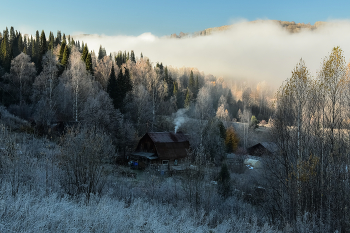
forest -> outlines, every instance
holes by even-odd
[[[350,82],[349,69],[341,49],[335,46],[322,61],[317,77],[312,77],[304,61],[300,60],[287,79],[277,91],[262,80],[256,82],[237,79],[226,79],[202,72],[195,68],[187,67],[178,68],[158,62],[154,63],[140,51],[120,51],[107,53],[102,44],[97,52],[89,50],[88,45],[58,31],[56,36],[51,31],[47,39],[44,31],[36,31],[35,37],[22,34],[12,27],[0,33],[0,204],[0,232],[7,232],[77,232],[335,232],[350,232],[350,180],[349,165]],[[128,156],[135,148],[140,138],[148,132],[173,132],[178,130],[189,136],[190,147],[185,164],[188,168],[180,175],[162,175],[150,168],[133,172],[126,164]],[[250,170],[241,162],[247,158],[247,148],[262,140],[276,144],[276,152],[261,158],[263,169]],[[227,163],[228,154],[234,154],[240,165]]]

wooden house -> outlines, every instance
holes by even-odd
[[[278,148],[276,144],[272,142],[260,142],[246,149],[250,155],[256,156],[271,155],[277,152],[278,150]]]
[[[168,132],[148,132],[141,138],[134,153],[132,153],[132,157],[134,160],[138,160],[138,165],[145,166],[149,164],[176,165],[181,160],[187,157],[187,151],[189,148],[189,142],[187,136],[180,132],[176,133]]]

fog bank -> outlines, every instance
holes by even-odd
[[[75,40],[83,41],[88,44],[90,50],[94,50],[97,55],[100,44],[106,48],[108,54],[111,52],[135,50],[135,54],[139,57],[141,52],[153,62],[161,62],[165,65],[171,65],[177,67],[196,67],[207,74],[212,74],[219,77],[245,79],[260,81],[264,80],[273,85],[278,86],[291,75],[291,71],[301,58],[303,58],[312,75],[315,76],[320,67],[323,58],[329,54],[334,46],[340,46],[343,50],[347,63],[350,58],[350,21],[332,21],[313,31],[303,30],[298,33],[290,33],[279,25],[270,21],[264,21],[252,23],[242,21],[234,24],[230,30],[216,33],[212,35],[178,39],[166,37],[158,37],[146,32],[138,37],[130,36],[83,35],[73,36]]]

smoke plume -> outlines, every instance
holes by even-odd
[[[177,133],[177,131],[181,125],[187,121],[187,116],[185,114],[187,110],[188,109],[180,109],[175,113],[175,117],[173,122],[175,126],[175,133]]]

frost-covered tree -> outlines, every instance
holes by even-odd
[[[206,120],[214,116],[215,112],[215,111],[213,108],[213,103],[212,96],[209,94],[211,93],[210,88],[210,84],[205,86],[200,89],[197,97],[196,106],[196,111],[198,119],[202,120]]]
[[[135,122],[136,130],[137,130],[139,135],[142,135],[147,132],[147,123],[152,121],[152,106],[151,97],[149,93],[146,88],[142,85],[137,85],[139,86],[134,87],[131,93],[129,93],[126,99],[126,110],[131,119]]]
[[[61,182],[62,186],[68,194],[75,195],[85,194],[89,201],[90,194],[99,194],[103,189],[108,177],[106,164],[115,156],[115,149],[110,138],[106,133],[99,129],[94,127],[85,127],[83,128],[70,130],[61,140],[60,165],[63,171],[63,176]]]
[[[28,102],[30,96],[32,91],[31,86],[33,82],[36,72],[34,63],[32,63],[30,57],[23,53],[19,54],[11,63],[11,67],[10,74],[6,75],[5,77],[10,83],[11,88],[13,92],[13,95],[17,97],[19,105],[21,106],[27,102]]]
[[[107,90],[107,86],[110,75],[111,70],[113,63],[109,56],[104,56],[103,58],[98,60],[94,71],[95,77],[97,81],[101,84],[104,90]],[[113,74],[116,76],[118,76],[118,74]]]

